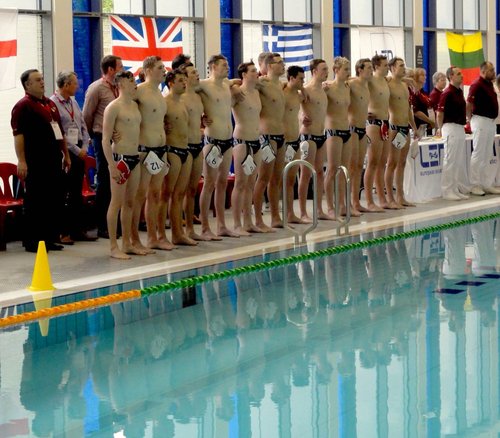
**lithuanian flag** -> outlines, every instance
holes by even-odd
[[[480,32],[468,35],[464,35],[447,32],[446,35],[450,58],[450,62],[452,66],[459,67],[462,71],[464,79],[464,85],[470,85],[479,75],[479,66],[485,61],[482,44],[482,37]]]

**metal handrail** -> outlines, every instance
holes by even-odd
[[[351,186],[350,176],[348,171],[345,166],[338,166],[335,176],[335,209],[337,221],[337,235],[340,235],[342,227],[346,228],[344,233],[349,234],[349,224],[351,217],[351,204],[350,200]],[[345,178],[346,183],[345,188],[345,195],[346,215],[345,219],[342,219],[339,210],[340,203],[339,202],[339,188],[340,178],[342,174]]]
[[[283,227],[291,231],[295,234],[295,244],[299,244],[299,237],[301,237],[302,243],[306,243],[306,234],[315,229],[318,223],[317,210],[317,174],[312,164],[305,160],[293,160],[284,167],[282,181],[282,207]],[[301,231],[291,227],[288,223],[287,187],[287,176],[290,169],[297,165],[303,165],[307,167],[311,170],[313,179],[313,222],[309,227]]]

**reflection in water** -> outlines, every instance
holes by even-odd
[[[465,436],[476,434],[478,429],[497,431],[499,396],[498,367],[498,260],[495,237],[500,224],[491,222],[401,241],[219,282],[202,284],[199,288],[162,294],[51,320],[46,337],[42,336],[36,323],[14,330],[0,332],[0,401],[0,436],[23,420],[29,422],[29,430],[15,434],[28,436],[147,437],[420,437]]]

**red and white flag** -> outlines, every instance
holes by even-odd
[[[16,69],[17,47],[17,21],[18,15],[17,10],[0,9],[0,90],[11,89],[16,87]]]

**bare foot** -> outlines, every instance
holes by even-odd
[[[121,249],[115,248],[117,249],[112,249],[110,252],[110,257],[113,258],[123,260],[127,260],[131,259],[131,257],[125,253],[120,250]]]
[[[404,207],[396,202],[397,201],[390,201],[386,204],[382,204],[382,207],[385,209],[395,210],[404,209]]]
[[[313,222],[312,218],[311,218],[306,214],[307,215],[302,215],[300,219],[301,219],[302,222],[301,223],[305,224],[309,224]]]
[[[288,217],[288,223],[300,224],[304,224],[303,220],[295,215],[291,215],[289,216]]]
[[[272,228],[268,226],[263,223],[259,223],[261,224],[256,224],[256,226],[260,229],[262,233],[272,233],[276,231],[272,229]]]
[[[169,251],[175,248],[175,245],[168,241],[168,238],[163,240],[152,241],[148,242],[148,244],[149,248],[153,248],[161,250],[165,250]]]
[[[143,243],[140,242],[132,242],[132,246],[140,250],[145,252],[147,254],[153,254],[156,252],[152,249],[151,248],[153,247],[149,247],[149,248],[141,244]]]
[[[329,220],[334,221],[336,220],[336,216],[334,210],[328,210],[328,213],[325,213],[322,211],[317,214],[319,220]]]
[[[381,207],[374,203],[370,204],[368,204],[366,210],[371,213],[380,213],[384,212],[384,208]]]
[[[234,228],[235,234],[236,232],[239,236],[243,236],[246,237],[251,236],[251,233],[242,227],[240,226],[238,226]]]
[[[400,199],[399,198],[397,202],[401,205],[407,207],[416,207],[416,204],[412,203],[408,201],[404,198]]]
[[[358,210],[353,207],[351,207],[350,212],[350,216],[353,217],[360,217],[361,215],[361,214]],[[344,208],[345,209],[341,209],[341,216],[346,216],[346,209]]]
[[[237,238],[240,237],[236,232],[230,230],[226,227],[222,227],[218,229],[217,235],[220,236],[224,236]]]
[[[183,234],[181,236],[174,238],[173,236],[172,241],[175,245],[177,245],[195,246],[199,244],[194,240]]]
[[[210,230],[205,230],[207,231],[203,231],[201,235],[204,239],[215,241],[221,241],[222,239],[223,238],[216,235]]]
[[[277,218],[279,219],[273,220],[271,222],[271,228],[283,228],[283,223],[281,219],[282,218]]]
[[[245,230],[250,233],[261,233],[263,232],[260,228],[255,225],[251,224],[244,227]]]
[[[370,210],[369,209],[364,207],[360,204],[355,204],[351,207],[354,209],[362,213],[370,212]]]
[[[143,250],[132,245],[128,246],[123,246],[122,248],[124,253],[127,254],[138,255],[142,255],[144,256],[148,254],[149,253],[145,250]]]
[[[188,237],[196,241],[208,241],[211,239],[206,237],[205,237],[198,234],[193,231],[188,233],[187,232]]]

